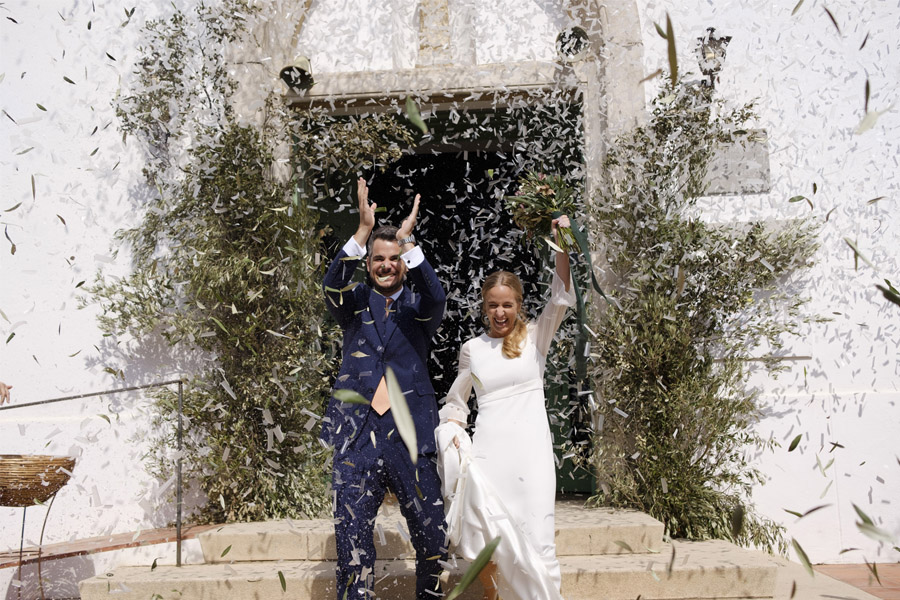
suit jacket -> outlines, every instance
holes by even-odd
[[[325,276],[323,286],[327,308],[343,330],[342,364],[333,390],[348,389],[356,391],[370,402],[387,366],[391,367],[397,378],[415,424],[419,453],[435,452],[434,431],[439,422],[437,403],[427,367],[430,343],[440,324],[444,311],[446,295],[440,282],[427,260],[407,271],[407,282],[412,284],[412,290],[405,285],[401,294],[393,304],[389,316],[385,319],[385,298],[363,283],[347,289],[361,258],[351,257],[342,249],[331,264]],[[342,453],[356,438],[371,408],[367,405],[345,403],[331,397],[319,438]]]

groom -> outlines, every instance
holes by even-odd
[[[375,552],[373,529],[376,515],[388,489],[396,495],[416,552],[416,600],[432,600],[440,596],[440,561],[446,559],[444,516],[440,482],[436,469],[434,431],[438,423],[436,400],[426,365],[431,339],[440,325],[447,297],[436,275],[413,236],[420,196],[416,195],[412,211],[399,227],[382,226],[373,233],[377,205],[368,203],[368,188],[364,179],[358,180],[359,228],[334,259],[325,276],[324,287],[327,308],[343,330],[342,365],[333,390],[348,389],[361,394],[370,404],[345,403],[331,397],[320,438],[335,448],[332,488],[337,552],[337,599],[355,600],[372,598]],[[385,384],[387,366],[394,371],[415,424],[419,457],[415,465],[397,431]],[[371,284],[351,285],[353,273],[363,257]],[[403,285],[408,276],[412,289]]]

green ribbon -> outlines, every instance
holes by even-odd
[[[586,380],[587,370],[587,360],[586,351],[588,338],[587,323],[587,313],[582,290],[577,276],[572,276],[572,282],[576,300],[576,313],[579,326],[575,341],[576,375],[577,381],[581,382]],[[577,222],[573,217],[569,216],[572,234],[583,258],[589,277],[589,281],[595,291],[609,303],[611,302],[600,286],[594,274],[588,240],[586,231]],[[559,218],[563,214],[559,211],[553,211],[553,218]]]

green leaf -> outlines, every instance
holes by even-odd
[[[654,26],[657,33],[662,39],[667,39],[667,35],[666,33],[661,27],[658,23],[654,22]]]
[[[446,597],[445,600],[454,600],[460,596],[475,580],[483,569],[487,566],[494,552],[501,541],[501,537],[497,536],[486,545],[478,554],[458,583]]]
[[[667,564],[666,570],[667,574],[671,575],[673,570],[676,557],[676,548],[674,543],[671,543],[671,554],[669,562]]]
[[[224,557],[225,556],[229,553],[232,548],[232,545],[230,545],[226,547],[221,554],[220,557]]]
[[[17,333],[13,332],[7,337],[6,342],[7,345],[15,336],[16,334]]]
[[[36,103],[37,108],[41,110],[46,112],[47,110],[44,106],[39,103]]]
[[[653,79],[654,79],[659,76],[663,73],[663,69],[657,69],[657,70],[651,73],[643,78],[639,81],[639,84],[642,84]]]
[[[278,575],[281,586],[283,592],[286,592],[286,580],[284,575],[282,571],[278,570]]]
[[[22,204],[22,202],[20,202],[8,209],[5,209],[4,212],[10,212],[15,210],[21,206]]]
[[[874,525],[874,521],[864,512],[855,504],[852,503],[853,508],[864,524]]]
[[[801,513],[786,509],[782,509],[786,512],[797,517],[799,520],[813,513],[828,507],[832,504],[825,504],[823,505],[819,505],[806,511],[807,512]]]
[[[367,400],[359,393],[349,389],[341,389],[333,391],[333,397],[342,402],[353,404],[363,404],[367,405],[371,403]]]
[[[675,37],[671,20],[667,12],[666,17],[666,35],[668,51],[668,59],[670,71],[670,80],[673,87],[677,84],[678,78],[678,70],[677,55],[675,43]]]
[[[412,98],[413,97],[407,96],[405,105],[407,116],[411,123],[421,130],[423,134],[428,134],[428,128],[421,116],[418,106]]]
[[[789,452],[791,452],[796,449],[802,438],[802,434],[798,434],[792,441],[789,446],[788,451]]]
[[[16,250],[16,244],[13,242],[8,233],[8,227],[7,225],[4,229],[4,233],[6,238],[10,243],[11,244],[10,253],[15,256]]]
[[[810,208],[810,209],[814,209],[814,205],[810,199],[806,197],[801,195],[796,195],[798,196],[791,197],[788,201],[792,203],[802,201],[806,201]],[[815,195],[815,187],[813,192]]]
[[[552,249],[556,252],[563,253],[565,253],[565,250],[560,247],[555,243],[548,237],[544,237],[543,239],[551,249]]]
[[[743,530],[745,519],[745,508],[741,505],[737,505],[731,513],[731,533],[733,538],[737,539]]]
[[[209,318],[220,328],[227,334],[230,335],[230,333],[227,328],[223,325],[221,321],[215,317],[211,316]]]
[[[807,572],[811,577],[815,575],[811,564],[807,555],[796,539],[792,538],[792,546],[801,564],[803,565]]]
[[[859,531],[864,535],[876,541],[890,543],[894,542],[893,536],[885,530],[871,523],[866,523],[856,522],[856,525]]]
[[[634,552],[630,545],[624,541],[620,540],[614,540],[614,544],[625,551],[630,553],[634,553]]]
[[[108,415],[104,414],[98,414],[98,416],[102,418],[109,424],[111,424],[111,421]]]
[[[385,377],[391,409],[397,428],[398,433],[408,449],[412,463],[417,465],[418,455],[417,436],[414,422],[409,411],[405,397],[397,379],[391,367],[387,367]]]
[[[877,571],[877,567],[876,563],[870,563],[864,559],[866,565],[869,570],[879,585],[883,585],[880,579],[879,575]]]
[[[860,252],[855,243],[848,238],[842,238],[849,247],[853,250],[854,256],[855,270],[858,269],[858,259],[861,259],[868,265],[872,268],[877,270],[874,264],[864,255]]]
[[[66,76],[63,76],[64,81],[65,81],[68,83],[75,85],[75,82]]]
[[[868,109],[870,96],[870,82],[867,77],[865,84],[864,91],[864,112],[868,113]]]
[[[150,568],[151,572],[155,570],[157,568],[157,564],[158,558],[155,558],[152,563]]]
[[[898,294],[896,290],[885,287],[877,283],[875,287],[881,291],[885,299],[899,306],[900,306],[900,294]]]
[[[792,11],[791,16],[793,16],[798,12],[802,5],[804,1],[805,0],[799,0]]]
[[[834,16],[831,12],[827,7],[823,7],[824,10],[834,26],[837,31],[838,35],[841,35],[841,30]]]
[[[819,505],[808,510],[801,515],[801,518],[805,517],[813,513],[828,507],[832,505],[830,504],[826,504],[822,505]]]

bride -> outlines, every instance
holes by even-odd
[[[503,270],[487,276],[482,287],[482,313],[488,332],[465,342],[460,351],[458,374],[440,412],[441,424],[436,431],[443,473],[448,529],[457,552],[470,561],[495,536],[503,537],[489,564],[480,575],[487,600],[496,600],[498,593],[506,600],[560,600],[560,569],[555,550],[555,470],[551,436],[545,406],[543,379],[548,350],[568,307],[573,305],[568,254],[555,252],[555,266],[549,302],[535,321],[527,323],[523,309],[523,291],[519,278]],[[478,411],[472,440],[463,429],[469,412],[468,400],[474,387]],[[551,230],[556,241],[558,228],[570,226],[567,216],[552,221]]]

